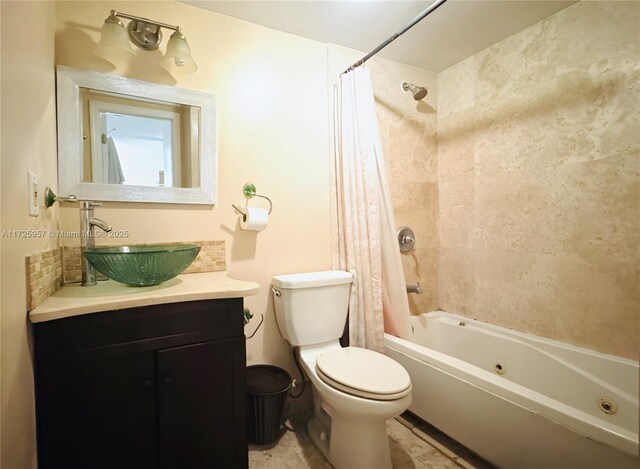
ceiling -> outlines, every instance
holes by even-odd
[[[576,1],[516,0],[505,1],[473,0],[450,0],[378,54],[383,57],[431,71],[438,72],[547,17],[570,5]],[[366,52],[370,51],[411,22],[413,18],[430,5],[432,1],[303,1],[241,0],[229,1],[207,0],[181,0],[185,3],[278,30],[326,43],[331,43]]]

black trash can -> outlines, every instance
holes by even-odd
[[[246,371],[247,381],[247,413],[248,443],[263,445],[270,445],[276,443],[283,433],[282,429],[283,417],[286,401],[292,382],[290,375],[283,369],[270,365],[255,365],[247,367]]]

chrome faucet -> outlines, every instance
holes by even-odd
[[[110,232],[113,228],[104,221],[94,217],[94,208],[101,205],[97,203],[89,201],[81,201],[80,212],[80,230],[81,248],[82,286],[91,286],[96,284],[96,274],[95,269],[84,256],[84,251],[95,247],[95,231],[94,227],[96,226],[106,232]]]
[[[416,284],[406,284],[406,289],[407,293],[409,293],[422,294],[423,292],[422,288],[420,286],[419,282],[416,282]]]

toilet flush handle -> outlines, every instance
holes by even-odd
[[[276,297],[280,297],[281,296],[281,292],[275,288],[273,287],[272,286],[272,291]]]

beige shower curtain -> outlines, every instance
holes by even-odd
[[[334,216],[332,234],[333,268],[350,271],[354,276],[349,308],[349,329],[350,345],[382,351],[384,346],[384,331],[406,339],[410,332],[408,300],[406,294],[400,254],[395,235],[395,225],[375,111],[369,71],[365,68],[359,68],[342,76],[334,91],[334,149],[332,173]]]

